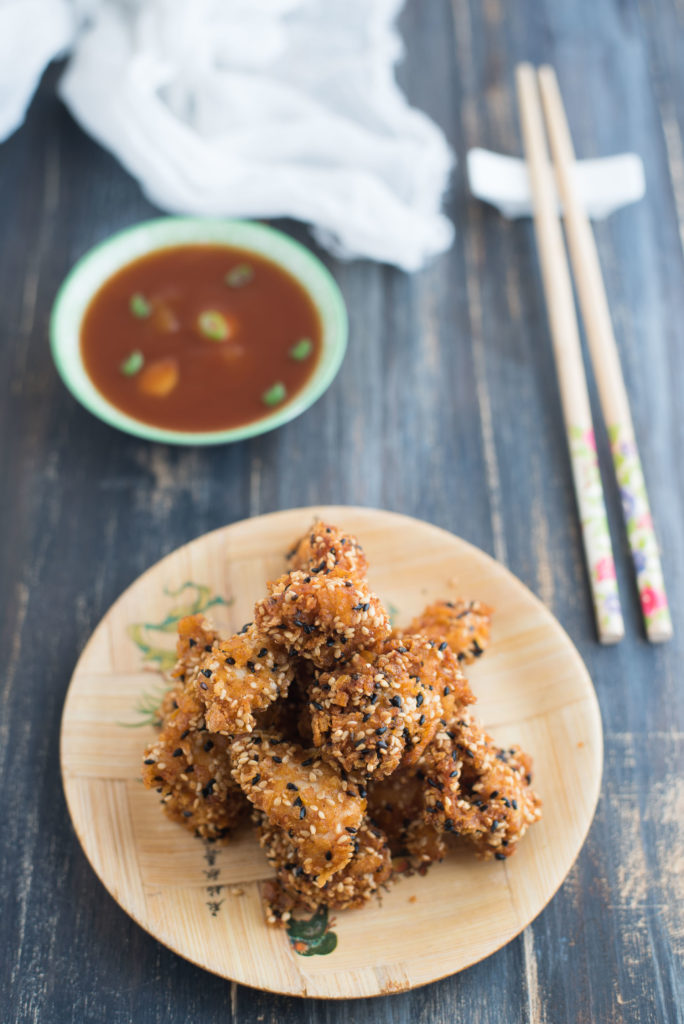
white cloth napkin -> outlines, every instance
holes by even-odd
[[[317,239],[341,257],[364,256],[414,270],[450,246],[454,228],[439,210],[453,160],[442,133],[424,114],[410,108],[395,82],[393,68],[402,48],[393,22],[403,0],[149,0],[145,3],[103,2],[96,8],[91,24],[79,38],[59,91],[75,118],[135,175],[149,199],[167,211],[245,217],[291,216],[314,225]]]

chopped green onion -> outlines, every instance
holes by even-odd
[[[204,336],[213,341],[225,341],[231,333],[229,324],[225,317],[220,312],[213,310],[206,310],[199,315],[198,320],[198,325],[201,332]]]
[[[291,358],[297,361],[303,361],[310,355],[313,349],[313,342],[308,338],[303,338],[290,348],[289,353]]]
[[[140,350],[133,350],[122,362],[119,368],[121,373],[126,376],[134,376],[140,372],[144,364],[144,356]]]
[[[242,287],[251,282],[254,276],[254,270],[248,263],[242,263],[234,266],[227,272],[224,279],[226,284],[232,288],[237,288]]]
[[[273,386],[263,393],[262,400],[267,406],[274,406],[285,400],[287,394],[285,386],[282,382],[276,382]]]
[[[129,304],[130,312],[137,318],[141,319],[148,318],[151,313],[151,305],[142,293],[135,293],[131,298]]]

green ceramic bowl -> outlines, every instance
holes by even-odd
[[[95,247],[77,262],[61,286],[52,311],[50,330],[52,356],[61,378],[74,397],[93,414],[110,425],[128,433],[149,440],[181,445],[202,445],[235,442],[275,429],[304,412],[325,392],[338,372],[346,349],[348,329],[346,309],[339,288],[323,264],[304,247],[281,232],[257,223],[216,219],[170,217],[147,221],[118,233]],[[267,416],[241,426],[218,431],[192,432],[171,430],[144,423],[119,410],[97,389],[85,371],[80,352],[80,335],[83,316],[93,296],[107,279],[125,265],[153,251],[182,244],[223,244],[256,253],[283,267],[305,288],[317,308],[322,326],[322,350],[315,371],[303,389],[288,402]]]

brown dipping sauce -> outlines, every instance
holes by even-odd
[[[160,427],[182,431],[211,431],[240,426],[267,416],[291,400],[310,378],[321,353],[321,325],[315,305],[303,287],[281,267],[254,253],[220,245],[193,244],[156,251],[129,264],[107,280],[90,302],[81,327],[81,352],[86,371],[99,391],[114,405],[135,419]]]

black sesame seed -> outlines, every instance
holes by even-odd
[[[440,811],[444,811],[444,805],[442,801],[438,799],[435,803],[435,807]]]
[[[152,765],[156,763],[155,759],[153,758],[149,758],[144,760],[144,764],[148,765]]]
[[[490,793],[490,795],[489,799],[495,799],[499,796],[499,792],[500,791],[496,790]]]
[[[207,678],[210,678],[212,674],[212,671],[208,669],[203,669],[205,670],[201,670],[203,675]]]
[[[204,647],[205,652],[211,652],[213,648],[212,649],[212,645],[209,644]]]
[[[175,758],[181,756],[182,756],[183,752],[182,748],[178,747],[174,751],[172,756]]]
[[[419,693],[416,697],[416,703],[419,708],[423,703],[424,698],[422,693]]]
[[[191,817],[193,812],[191,811],[186,811],[183,811],[183,816],[187,818]]]
[[[208,686],[206,682],[202,681],[200,681],[200,687],[204,690],[208,690]]]
[[[309,758],[301,762],[301,765],[304,767],[310,766],[313,762],[314,758]]]
[[[514,799],[512,800],[511,801],[511,805],[513,809],[517,810],[518,808],[518,804],[516,800]]]
[[[272,759],[274,763],[281,764],[282,762],[282,758],[276,755],[272,755]]]
[[[207,740],[205,744],[204,745],[204,750],[207,752],[211,750],[214,746],[214,742],[211,740]]]
[[[191,730],[187,729],[181,734],[180,739],[183,740],[189,735],[190,731]]]
[[[323,705],[316,701],[312,701],[313,705],[316,710],[320,711],[324,710],[324,709]]]
[[[375,731],[377,735],[381,735],[385,733],[387,730],[387,726],[383,726],[378,728]]]
[[[443,690],[444,697],[449,695],[451,691],[449,686],[445,686]]]
[[[397,708],[402,708],[402,699],[400,695],[394,695],[389,702]]]
[[[246,665],[249,671],[253,673],[255,670],[255,663],[252,661],[247,660]]]
[[[231,665],[235,665],[235,658],[231,656],[230,656],[225,659],[226,663],[227,664]]]
[[[421,714],[418,721],[421,726],[425,723],[426,717],[424,714]]]
[[[301,806],[300,810],[300,814],[299,816],[301,821],[306,815],[306,808],[303,806]]]
[[[358,830],[355,828],[351,826],[346,826],[345,828],[348,833],[352,834],[356,834]]]
[[[496,852],[495,855],[495,859],[500,860],[504,860],[506,859],[506,855],[500,852]]]
[[[325,858],[328,862],[329,861],[332,859],[332,854],[330,850],[326,851]]]
[[[189,638],[189,647],[193,648],[197,645],[197,641],[193,638]]]
[[[490,829],[491,832],[495,832],[498,828],[500,823],[498,821],[494,821],[491,826]]]
[[[287,789],[290,790],[294,791],[298,791],[298,786],[292,782],[288,782],[286,786]]]
[[[260,781],[261,777],[260,773],[257,773],[253,778],[251,781],[251,785],[255,785]]]

